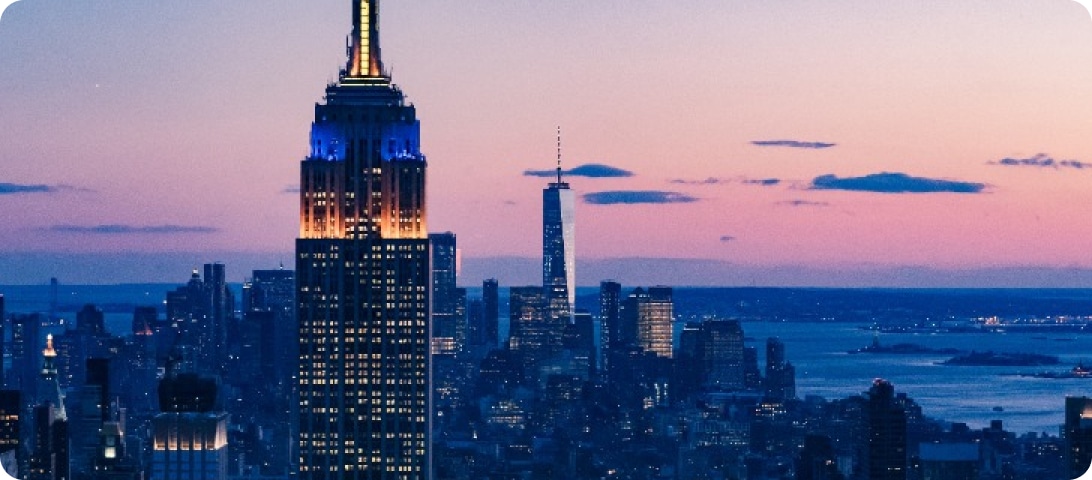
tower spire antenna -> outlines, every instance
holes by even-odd
[[[353,29],[350,46],[348,72],[351,77],[387,77],[382,63],[379,36],[379,0],[354,0],[353,7]]]
[[[557,182],[558,184],[562,183],[562,168],[561,164],[562,160],[561,143],[561,128],[559,125],[557,128],[557,165],[556,169],[557,177]]]

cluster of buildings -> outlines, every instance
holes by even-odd
[[[167,294],[162,307],[142,306],[134,308],[131,330],[122,336],[107,330],[104,311],[91,304],[77,312],[74,324],[66,326],[41,314],[4,314],[4,350],[10,363],[3,369],[5,390],[0,390],[0,460],[6,471],[25,479],[212,479],[288,472],[292,454],[290,442],[283,440],[292,434],[293,422],[287,420],[295,405],[296,342],[294,276],[290,269],[255,271],[243,288],[241,309],[236,303],[236,294],[227,287],[224,264],[206,264],[203,277],[198,269],[186,284]]]
[[[0,465],[26,479],[199,479],[256,478],[347,479],[805,479],[936,480],[1044,478],[1072,473],[1092,459],[1092,400],[1068,399],[1065,438],[1011,435],[998,422],[983,430],[937,423],[890,383],[877,379],[865,394],[845,399],[797,398],[794,369],[780,340],[767,338],[762,352],[748,341],[740,322],[718,318],[677,326],[672,287],[625,288],[616,281],[602,281],[595,312],[576,309],[574,193],[562,177],[560,151],[556,177],[543,191],[542,284],[502,288],[496,279],[484,280],[478,297],[457,286],[459,251],[454,233],[428,234],[425,192],[427,168],[416,111],[384,69],[379,47],[377,0],[355,0],[347,65],[316,107],[309,152],[300,165],[300,223],[294,270],[253,271],[237,300],[222,264],[208,264],[164,299],[164,307],[137,307],[129,335],[116,336],[106,330],[102,311],[90,304],[77,314],[74,328],[50,334],[41,315],[4,316],[5,350],[11,358],[0,393]]]

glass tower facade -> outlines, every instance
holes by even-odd
[[[430,355],[429,350],[430,260],[425,203],[425,158],[421,153],[417,113],[383,69],[378,40],[378,0],[353,1],[353,31],[347,65],[336,83],[327,87],[325,101],[316,105],[309,154],[301,163],[300,231],[296,246],[297,295],[299,328],[299,477],[309,479],[430,479]]]
[[[551,325],[557,326],[559,335],[564,326],[571,323],[575,301],[575,253],[574,194],[568,183],[562,182],[560,168],[558,168],[557,182],[551,183],[543,191],[543,285],[546,298],[547,317]]]

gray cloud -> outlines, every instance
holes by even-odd
[[[796,199],[785,201],[777,202],[777,205],[789,206],[794,207],[806,207],[810,206],[819,207],[826,207],[831,205],[827,202],[813,201]]]
[[[737,182],[745,185],[766,186],[775,186],[782,183],[782,179],[772,178],[763,178],[755,179],[744,177],[739,177],[734,179],[711,177],[702,180],[694,179],[673,179],[668,182],[672,184],[701,186],[722,185]]]
[[[738,239],[734,236],[726,235],[720,237],[720,241],[724,243],[728,243],[736,240]]]
[[[691,185],[713,185],[730,183],[732,180],[713,177],[709,177],[702,180],[680,179],[673,179],[668,182],[672,184]]]
[[[288,194],[295,194],[300,193],[301,190],[299,186],[286,186],[281,192],[281,193]]]
[[[859,177],[850,177],[840,178],[832,174],[817,177],[812,181],[810,189],[817,190],[836,190],[883,193],[981,193],[986,189],[986,184],[969,182],[915,177],[902,173],[883,172]]]
[[[48,230],[61,233],[115,235],[146,234],[211,234],[220,230],[214,227],[200,226],[162,225],[140,226],[114,224],[86,226],[78,225],[58,225],[52,226]]]
[[[815,149],[824,149],[836,146],[836,143],[814,142],[791,140],[763,140],[761,141],[752,141],[751,143],[756,146],[765,147],[785,147],[792,148]]]
[[[607,165],[601,164],[584,164],[568,170],[563,170],[562,174],[566,176],[570,176],[592,178],[616,178],[631,177],[635,175],[630,171]],[[523,172],[523,176],[541,177],[545,178],[557,176],[556,170],[527,170]]]
[[[584,203],[599,205],[632,204],[659,204],[682,203],[690,203],[698,201],[699,199],[683,193],[664,191],[606,191],[602,192],[594,192],[583,195]]]
[[[1025,166],[1056,169],[1063,168],[1081,169],[1092,168],[1092,164],[1075,160],[1057,160],[1046,154],[1041,153],[1029,158],[1006,158],[996,161],[987,162],[991,165],[1006,166]]]
[[[752,179],[745,178],[741,179],[741,183],[749,185],[766,186],[775,186],[780,184],[781,180],[776,178]]]
[[[0,183],[0,195],[9,195],[35,193],[55,193],[63,188],[60,187],[45,185],[35,185],[6,183]]]

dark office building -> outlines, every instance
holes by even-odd
[[[87,304],[76,314],[76,331],[87,336],[99,336],[106,333],[104,319],[105,317],[103,311],[96,306],[91,304]]]
[[[153,335],[158,325],[158,313],[155,307],[149,306],[134,307],[131,331],[133,335]]]
[[[420,125],[413,107],[382,66],[379,43],[379,13],[377,0],[353,1],[348,63],[336,82],[327,87],[323,102],[316,105],[309,152],[301,164],[299,239],[296,243],[299,333],[299,477],[305,479],[431,479],[430,344],[431,271],[425,200],[426,160],[420,149]]]
[[[600,285],[599,299],[600,339],[600,356],[603,362],[601,370],[609,375],[612,348],[622,345],[620,330],[621,284],[613,281],[602,281]]]
[[[979,468],[981,443],[920,443],[918,451],[918,455],[922,480],[977,480],[981,477]]]
[[[0,294],[0,352],[6,347],[6,339],[5,332],[8,323],[6,315],[5,304],[5,299],[3,294]],[[6,384],[6,373],[4,363],[0,358],[0,388],[3,388]]]
[[[229,356],[228,347],[229,332],[235,328],[234,317],[235,299],[226,282],[226,267],[221,262],[203,265],[203,276],[195,268],[187,285],[167,293],[166,304],[166,321],[176,337],[175,347],[181,351],[186,362],[196,370],[219,375],[225,375]]]
[[[272,317],[266,318],[268,329],[262,332],[262,337],[272,343],[272,357],[265,360],[273,368],[273,379],[287,379],[296,373],[298,361],[298,323],[296,319],[295,292],[295,271],[281,269],[269,270],[253,270],[249,288],[244,300],[244,314],[250,312],[270,312]]]
[[[730,391],[743,389],[746,385],[744,358],[744,333],[738,321],[731,320],[712,320],[702,323],[701,347],[704,370],[706,374],[705,385],[712,390]]]
[[[527,384],[534,385],[540,378],[542,366],[550,359],[560,352],[563,331],[548,322],[545,313],[546,300],[542,288],[535,286],[510,287],[509,301],[510,307],[510,349],[522,365],[522,377]]]
[[[838,471],[837,456],[830,438],[822,435],[806,435],[804,445],[796,461],[796,480],[844,480],[844,476]]]
[[[1092,462],[1092,398],[1086,397],[1066,397],[1065,402],[1064,434],[1066,471],[1069,478],[1078,478],[1091,468]]]
[[[213,372],[221,375],[225,374],[228,360],[228,340],[229,332],[233,329],[235,302],[234,296],[226,283],[226,266],[221,263],[204,264],[204,272],[203,279],[211,307],[210,310],[212,351],[209,355],[212,364]]]
[[[12,329],[10,349],[12,364],[11,372],[7,379],[7,388],[19,390],[29,399],[37,398],[39,350],[43,344],[40,335],[40,327],[43,319],[41,315],[35,314],[24,315],[20,314],[13,317],[10,323]]]
[[[886,380],[876,379],[868,394],[867,418],[868,430],[868,442],[866,462],[866,471],[870,480],[905,480],[907,476],[907,416],[905,410],[897,404],[893,385]]]
[[[745,346],[743,359],[744,367],[744,381],[746,389],[758,389],[763,387],[764,379],[761,371],[758,367],[758,357],[757,348],[749,346]]]
[[[454,355],[460,348],[457,338],[458,324],[459,320],[456,315],[457,306],[456,289],[457,250],[456,235],[450,232],[429,235],[432,271],[432,313],[431,317],[432,327],[432,354],[437,355]]]
[[[20,435],[21,401],[22,399],[21,392],[17,390],[0,390],[0,454],[10,451],[19,449],[20,443]]]
[[[779,338],[769,338],[767,342],[766,355],[766,364],[765,393],[768,398],[779,400],[793,399],[796,395],[795,388],[795,370],[791,363],[786,361],[784,344]]]
[[[483,281],[482,297],[483,307],[483,322],[484,342],[492,348],[497,348],[502,344],[499,335],[500,305],[499,296],[499,283],[497,279],[488,279]]]

